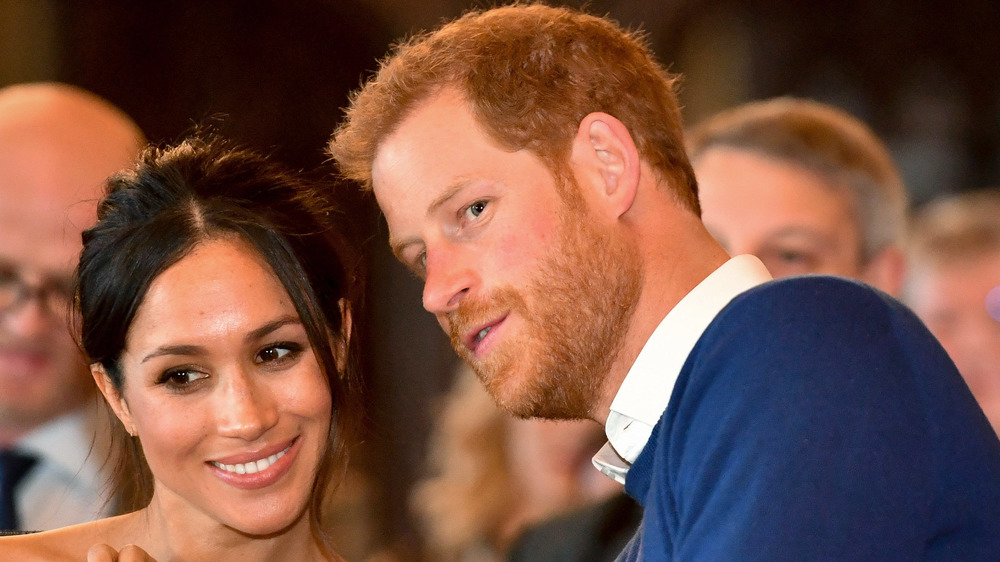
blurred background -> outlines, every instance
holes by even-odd
[[[154,143],[175,141],[196,124],[211,121],[226,135],[270,153],[287,164],[331,181],[334,173],[323,150],[352,89],[358,86],[396,39],[488,3],[463,0],[64,0],[0,0],[0,86],[24,81],[57,80],[79,85],[104,97],[130,114]],[[1000,33],[1000,4],[987,0],[845,0],[825,3],[788,0],[594,0],[585,3],[591,13],[608,14],[626,27],[643,29],[660,60],[684,78],[680,95],[688,124],[743,101],[787,94],[811,97],[841,106],[869,123],[887,142],[902,171],[915,206],[941,194],[1000,184]],[[357,458],[359,499],[375,515],[370,534],[373,543],[407,545],[417,540],[406,503],[411,484],[419,476],[428,431],[438,398],[450,384],[456,358],[432,317],[420,308],[420,285],[392,259],[385,245],[385,229],[373,204],[352,186],[338,186],[366,242],[371,272],[369,320],[366,326],[368,433]],[[549,2],[580,6],[584,2]]]

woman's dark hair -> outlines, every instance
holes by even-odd
[[[99,206],[97,224],[83,233],[83,248],[77,272],[77,312],[82,345],[91,362],[102,366],[120,394],[125,384],[120,362],[132,321],[153,280],[205,241],[234,236],[249,244],[268,263],[294,303],[321,368],[325,371],[334,405],[329,445],[319,469],[312,502],[313,523],[319,533],[325,497],[340,479],[333,476],[346,468],[348,439],[354,438],[360,426],[360,387],[356,338],[343,333],[341,306],[358,314],[363,283],[360,255],[347,232],[346,221],[329,196],[333,190],[286,171],[263,156],[208,134],[197,134],[169,148],[146,148],[135,167],[109,178],[105,195]],[[117,479],[124,509],[133,510],[147,505],[152,496],[152,479],[139,444],[128,436],[121,424],[112,423],[118,458]],[[339,370],[334,347],[341,340],[348,352]]]

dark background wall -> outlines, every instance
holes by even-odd
[[[130,113],[154,143],[175,140],[196,124],[211,120],[227,135],[274,154],[278,159],[328,180],[333,177],[322,149],[347,102],[347,95],[376,64],[394,38],[432,26],[480,3],[457,0],[171,0],[0,0],[0,86],[27,80],[62,80],[101,94]],[[688,122],[695,122],[716,110],[751,99],[788,94],[811,96],[843,106],[868,121],[889,142],[917,204],[937,194],[1000,183],[1000,35],[993,29],[1000,18],[999,5],[988,0],[845,0],[828,4],[791,0],[595,0],[587,3],[591,12],[610,15],[628,27],[644,29],[662,61],[685,76],[681,96]],[[385,251],[385,230],[372,203],[351,186],[339,186],[366,242],[372,273],[369,320],[364,329],[367,345],[369,435],[358,456],[358,469],[369,476],[380,542],[415,543],[405,504],[409,486],[417,476],[436,397],[449,383],[455,359],[433,319],[420,308],[420,287]]]

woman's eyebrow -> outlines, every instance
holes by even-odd
[[[286,315],[249,332],[244,339],[248,342],[261,339],[280,328],[287,325],[294,324],[301,325],[301,321],[297,316],[291,315]]]
[[[184,355],[188,356],[192,355],[196,355],[204,352],[204,348],[196,345],[185,345],[168,345],[159,347],[144,357],[140,362],[140,364],[144,363],[153,358],[161,356],[172,355]]]
[[[201,354],[206,351],[203,346],[187,344],[180,344],[176,345],[166,345],[158,347],[141,359],[140,364],[156,357],[170,355],[183,355],[188,356]],[[288,315],[277,319],[251,331],[245,336],[244,340],[250,342],[258,340],[265,337],[271,333],[284,326],[292,324],[302,324],[297,316],[292,315]]]

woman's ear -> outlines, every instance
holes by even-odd
[[[135,436],[136,433],[130,412],[127,403],[117,390],[110,377],[101,363],[92,363],[90,366],[91,373],[97,385],[105,399],[130,435]]]
[[[336,356],[337,370],[342,373],[345,370],[347,361],[347,352],[352,334],[352,316],[348,302],[344,299],[339,299],[339,306],[341,317],[341,328],[339,337],[334,338],[334,351]]]

